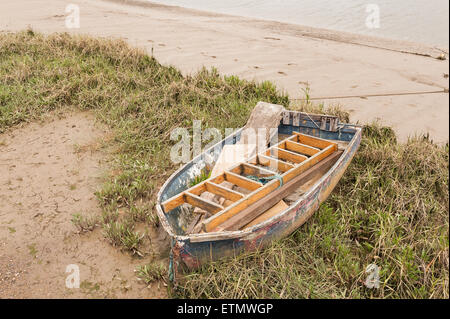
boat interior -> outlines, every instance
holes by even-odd
[[[170,224],[178,235],[186,235],[198,233],[243,230],[259,224],[281,212],[300,199],[336,162],[343,153],[354,135],[355,130],[350,126],[333,127],[331,119],[327,126],[320,128],[309,125],[307,120],[294,126],[291,119],[281,123],[278,129],[278,143],[269,146],[263,151],[252,156],[246,161],[240,162],[226,170],[221,174],[207,179],[195,185],[185,180],[188,176],[189,165],[174,178],[179,182],[173,182],[172,192],[163,193],[161,206]],[[237,133],[227,144],[234,144],[240,139]]]

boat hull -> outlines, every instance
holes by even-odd
[[[327,198],[343,175],[354,156],[360,144],[361,138],[361,128],[354,127],[355,132],[347,147],[339,158],[334,164],[313,186],[294,203],[282,212],[266,221],[245,230],[221,233],[212,233],[188,235],[177,234],[168,220],[160,205],[162,201],[161,197],[166,185],[162,189],[158,197],[157,210],[162,225],[171,238],[172,242],[172,255],[176,271],[178,264],[183,264],[189,268],[196,268],[205,263],[227,257],[235,256],[243,252],[262,248],[273,241],[287,236],[304,224]],[[172,177],[177,178],[180,172],[176,172]]]

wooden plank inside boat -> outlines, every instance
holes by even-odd
[[[244,195],[231,189],[227,188],[224,187],[215,183],[212,183],[208,181],[206,183],[206,188],[208,192],[218,195],[232,201],[237,201],[244,197]]]
[[[253,191],[263,186],[262,184],[256,181],[249,179],[237,174],[228,171],[225,172],[226,180],[231,183],[249,190]]]
[[[203,231],[210,232],[216,229],[222,229],[222,225],[232,218],[232,225],[237,224],[233,221],[239,218],[241,211],[246,211],[256,203],[281,188],[284,189],[283,185],[294,179],[338,150],[337,143],[299,133],[295,133],[261,154],[256,155],[252,160],[236,164],[230,170],[226,170],[220,175],[207,180],[185,191],[162,203],[165,213],[186,202],[196,207],[214,214],[202,222]],[[235,202],[226,207],[202,198],[201,193],[209,192],[218,195]],[[218,184],[225,181],[251,191],[245,195],[234,192],[218,185]],[[260,182],[253,180],[257,178],[263,178],[269,176],[274,178],[264,185]],[[273,165],[281,171],[282,175],[267,169]],[[237,223],[242,226],[246,219],[242,219]],[[258,164],[268,168],[258,167]]]
[[[186,202],[195,207],[198,207],[204,210],[212,213],[216,213],[224,209],[224,207],[211,201],[202,198],[189,192],[185,192],[185,196]]]
[[[304,144],[321,149],[323,149],[330,145],[330,141],[316,137],[314,137],[296,132],[292,132],[296,135],[297,139],[297,142]]]
[[[284,172],[288,171],[294,167],[294,165],[288,163],[281,160],[266,156],[260,154],[260,155],[257,156],[257,162],[258,164],[273,168],[280,171],[284,173]]]
[[[303,173],[297,176],[281,188],[272,193],[262,200],[247,208],[237,215],[224,222],[213,231],[237,230],[246,225],[256,218],[285,197],[291,192],[317,175],[323,175],[337,160],[342,155],[342,151],[338,151],[321,162]]]
[[[277,215],[289,207],[283,200],[280,200],[280,201],[269,209],[265,211],[260,215],[254,219],[249,223],[242,227],[243,229],[248,228],[265,221],[271,218],[272,217]]]
[[[323,150],[294,167],[294,168],[283,174],[283,183],[286,183],[297,175],[302,173],[334,152],[337,151],[337,144],[332,142],[326,141],[328,146]],[[245,205],[240,206],[236,209],[230,207],[221,212],[214,215],[203,222],[204,226],[204,230],[208,232],[212,231],[219,225],[223,223],[230,218],[239,213],[240,210],[246,208],[255,202],[254,199],[263,198],[260,196],[256,196],[252,197],[250,193],[250,198],[252,198],[252,201],[248,201]],[[276,180],[265,185],[268,189],[269,187],[273,190],[277,189],[280,185],[280,181]],[[260,192],[262,191],[258,190]]]
[[[265,152],[267,156],[269,156],[282,159],[283,160],[294,163],[300,163],[306,160],[307,158],[308,157],[302,155],[291,152],[285,150],[280,148],[274,147]]]
[[[314,147],[288,140],[287,142],[286,140],[286,148],[287,150],[310,156],[312,156],[319,152],[321,150],[319,149]]]

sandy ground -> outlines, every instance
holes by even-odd
[[[144,48],[151,52],[163,63],[172,64],[181,69],[185,74],[194,72],[203,66],[217,68],[224,74],[235,74],[247,79],[270,80],[289,93],[292,98],[304,98],[302,88],[309,84],[311,97],[319,99],[327,97],[359,96],[355,98],[333,98],[323,100],[327,104],[340,104],[351,113],[351,121],[363,123],[377,119],[386,124],[393,126],[402,141],[414,133],[428,132],[436,142],[448,142],[449,130],[449,106],[448,93],[420,93],[448,90],[449,80],[443,76],[448,73],[449,63],[435,58],[442,53],[441,49],[428,47],[418,44],[395,41],[311,28],[288,24],[150,4],[144,5],[135,1],[118,0],[114,1],[88,0],[16,0],[0,2],[0,30],[7,31],[21,30],[29,26],[42,32],[73,32],[126,39],[132,45]],[[76,3],[80,9],[80,29],[67,29],[65,25],[65,8],[68,3]],[[394,94],[414,93],[409,95],[370,97],[363,96]]]
[[[92,298],[96,297],[143,298],[166,297],[166,288],[160,283],[148,287],[137,281],[134,272],[135,267],[145,264],[146,260],[133,257],[110,245],[103,236],[100,229],[87,233],[79,234],[75,226],[71,223],[72,214],[95,215],[101,213],[94,191],[98,189],[106,167],[106,153],[97,147],[102,139],[109,135],[106,129],[95,123],[90,113],[72,114],[65,118],[47,122],[29,124],[10,132],[0,135],[0,298]],[[71,264],[78,265],[80,272],[80,288],[66,288],[66,267]]]

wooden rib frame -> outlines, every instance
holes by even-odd
[[[167,200],[161,204],[166,213],[186,202],[192,205],[206,210],[215,214],[202,222],[203,231],[210,232],[222,223],[262,198],[280,187],[280,179],[274,179],[264,185],[258,182],[240,175],[241,171],[252,172],[258,171],[264,176],[277,174],[269,170],[254,165],[258,164],[269,167],[275,167],[283,173],[280,177],[284,184],[338,150],[338,145],[333,142],[293,131],[293,135],[246,161],[237,164],[223,173],[200,183]],[[226,208],[218,204],[199,197],[203,191],[207,191],[235,202]],[[219,185],[223,180],[252,191],[245,195]],[[285,158],[295,159],[294,164],[284,162]],[[309,155],[310,157],[301,154],[295,150],[303,150],[303,154]],[[276,158],[272,155],[274,151],[281,158]]]
[[[320,150],[320,149],[310,146],[292,141],[293,140],[287,140],[285,146],[286,146],[286,150],[299,153],[304,154],[308,156],[312,156],[321,151]]]

